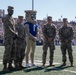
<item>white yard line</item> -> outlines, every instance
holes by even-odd
[[[34,60],[36,65],[41,65],[42,63],[42,61],[38,60]],[[63,70],[62,71],[73,73],[76,74],[76,71],[73,71],[65,69]],[[0,64],[4,63],[2,61],[2,60],[0,60]],[[61,64],[56,62],[55,62],[52,64]],[[48,63],[50,62],[46,62],[46,65],[50,64]],[[25,64],[25,61],[23,61],[23,64]],[[30,61],[29,60],[29,62],[30,62]]]
[[[42,61],[38,60],[34,60],[35,64],[42,64]],[[46,65],[50,64],[49,63],[49,61],[46,61]],[[55,62],[52,64],[61,64],[56,62]],[[24,61],[23,61],[24,63],[26,62]],[[29,60],[29,62],[30,62],[30,61]]]
[[[38,65],[42,64],[42,61],[38,60],[34,60],[35,64],[39,64]],[[61,64],[56,62],[55,62],[52,64]],[[47,66],[49,63],[49,61],[47,61],[46,64]],[[0,60],[0,64],[2,64],[2,62],[4,61]],[[25,61],[22,62],[25,63]],[[29,62],[30,62],[30,61],[29,60]]]
[[[4,61],[0,60],[0,64],[4,63],[2,62]]]
[[[3,63],[1,62],[0,62],[1,65]]]
[[[67,70],[63,69],[65,70],[61,70],[64,71],[74,73],[76,74],[76,71]]]

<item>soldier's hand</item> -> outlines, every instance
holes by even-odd
[[[14,40],[18,38],[18,32],[15,32],[15,34],[13,38]]]
[[[65,42],[67,43],[68,41],[66,38]]]
[[[48,42],[51,42],[52,40],[52,38],[48,38]]]
[[[18,32],[14,33],[17,35],[18,35]]]

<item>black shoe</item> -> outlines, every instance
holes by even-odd
[[[70,67],[74,67],[73,63],[71,63]]]
[[[1,71],[5,72],[9,72],[9,69],[7,68],[3,68],[3,70]]]
[[[19,67],[22,69],[26,68],[25,67],[21,65]]]
[[[61,66],[66,66],[66,63],[64,63],[60,66],[63,67]]]
[[[55,66],[54,64],[50,64],[49,66],[48,64],[48,67]]]
[[[42,67],[40,68],[45,68],[45,64],[44,64],[40,66]]]
[[[21,70],[20,66],[15,66],[15,70]]]
[[[21,68],[19,67],[15,67],[15,70],[21,70]]]
[[[10,70],[14,70],[14,67],[12,66],[8,66],[9,71]]]

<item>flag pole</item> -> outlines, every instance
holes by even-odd
[[[34,0],[32,0],[32,10],[34,10]]]

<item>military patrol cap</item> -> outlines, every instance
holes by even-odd
[[[52,17],[50,16],[48,16],[47,19],[52,19]]]
[[[63,18],[63,21],[67,21],[67,18]]]
[[[26,13],[36,13],[38,11],[32,10],[25,10]]]
[[[15,8],[11,6],[8,6],[8,7],[9,10],[13,10]]]
[[[23,16],[18,16],[18,19],[23,19]]]

